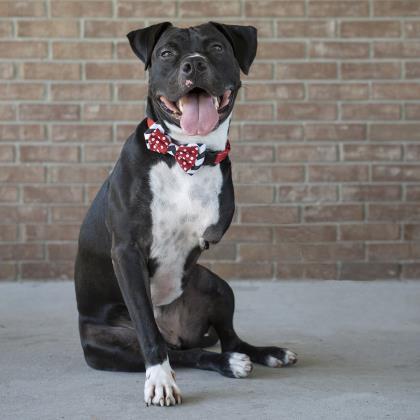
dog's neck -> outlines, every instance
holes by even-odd
[[[198,143],[205,144],[209,150],[218,151],[224,150],[226,148],[226,144],[228,137],[229,126],[231,117],[231,113],[224,122],[220,124],[218,128],[205,136],[195,135],[197,136],[190,136],[183,133],[180,127],[177,126],[166,121],[164,122],[169,131],[169,136],[181,144]]]

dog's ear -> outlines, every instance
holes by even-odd
[[[227,38],[232,46],[235,56],[243,73],[248,74],[251,65],[256,55],[257,47],[257,30],[254,26],[231,25],[223,24],[215,22],[209,22],[213,25]]]
[[[159,38],[168,27],[173,25],[169,22],[164,22],[157,24],[141,29],[132,31],[127,34],[131,47],[134,52],[140,59],[145,65],[146,71],[150,64],[152,52]]]

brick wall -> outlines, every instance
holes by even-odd
[[[0,1],[0,278],[21,279],[71,278],[79,225],[88,206],[120,150],[122,143],[144,115],[145,75],[141,64],[133,55],[124,36],[129,30],[168,19],[183,26],[209,20],[253,24],[259,28],[259,54],[240,94],[231,131],[237,204],[236,219],[222,243],[204,254],[206,263],[225,278],[275,278],[366,279],[415,278],[420,276],[420,70],[420,0],[381,1],[369,0],[327,1],[52,1]]]

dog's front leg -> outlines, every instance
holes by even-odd
[[[113,244],[112,251],[112,259],[114,268],[122,294],[132,320],[143,355],[146,368],[146,376],[144,392],[144,398],[147,405],[153,404],[164,406],[174,405],[181,402],[181,393],[175,381],[175,375],[169,364],[167,346],[160,333],[156,324],[148,292],[149,282],[145,257],[135,244],[127,242]]]

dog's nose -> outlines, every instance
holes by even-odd
[[[191,76],[194,72],[201,73],[207,71],[208,67],[208,66],[205,60],[200,57],[192,57],[190,58],[186,58],[181,65],[181,71],[183,75],[187,76]]]

